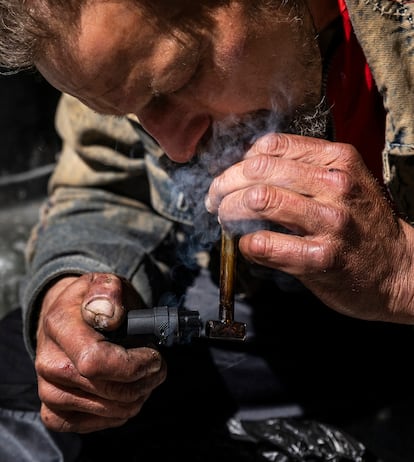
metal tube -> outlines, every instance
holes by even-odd
[[[207,337],[213,339],[245,341],[246,335],[246,323],[234,322],[234,304],[235,284],[237,249],[237,239],[229,234],[222,228],[221,241],[220,280],[219,316],[219,320],[210,320],[206,322],[205,331]]]
[[[219,311],[219,317],[221,321],[228,323],[234,321],[234,287],[236,267],[236,238],[229,235],[226,231],[222,230],[221,241],[221,253],[220,276],[220,288]]]

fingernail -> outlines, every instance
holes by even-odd
[[[113,318],[115,309],[112,303],[107,299],[100,298],[102,299],[95,299],[89,302],[85,307],[85,309],[91,312],[96,316],[104,316],[108,318]]]
[[[155,373],[159,371],[161,367],[161,356],[158,352],[154,351],[152,353],[152,360],[153,360],[149,368],[150,373]]]
[[[208,212],[211,212],[211,202],[208,196],[206,196],[205,201],[205,206]]]

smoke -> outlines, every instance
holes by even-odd
[[[220,233],[220,227],[216,217],[207,212],[204,203],[207,192],[213,178],[232,165],[242,160],[246,151],[257,139],[266,134],[279,132],[294,133],[302,135],[322,138],[326,137],[329,113],[323,100],[318,106],[306,109],[297,110],[290,120],[281,117],[276,111],[262,110],[243,117],[229,116],[224,120],[213,124],[207,140],[201,144],[196,155],[192,161],[185,165],[175,166],[171,173],[173,181],[184,194],[189,208],[192,212],[194,227],[193,234],[191,238],[192,244],[200,249],[208,250],[212,244],[218,240]],[[246,223],[240,222],[234,225],[237,232],[242,233],[258,228],[265,229],[282,229],[276,225],[262,222]]]

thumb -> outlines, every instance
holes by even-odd
[[[92,273],[82,276],[87,279],[87,287],[81,307],[83,319],[92,327],[96,329],[110,331],[116,329],[121,325],[125,318],[126,312],[122,304],[123,296],[122,290],[123,286],[121,279],[114,274],[104,273]]]

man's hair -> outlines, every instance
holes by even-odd
[[[41,45],[48,41],[56,40],[56,32],[63,27],[58,19],[60,14],[66,21],[70,18],[75,24],[79,13],[80,7],[84,0],[53,0],[53,14],[49,8],[49,0],[0,0],[0,71],[4,73],[33,68],[35,60]]]
[[[81,9],[89,0],[0,0],[0,73],[5,73],[34,68],[36,59],[49,46],[62,41],[69,41],[76,35]],[[300,0],[157,0],[132,0],[138,4],[152,21],[156,21],[162,28],[171,27],[177,20],[185,23],[188,30],[192,30],[191,18],[200,21],[208,17],[208,11],[218,6],[224,6],[234,1],[241,2],[253,18],[263,8],[270,9],[282,6],[294,7]],[[184,8],[186,15],[177,16],[175,9],[180,6]]]

